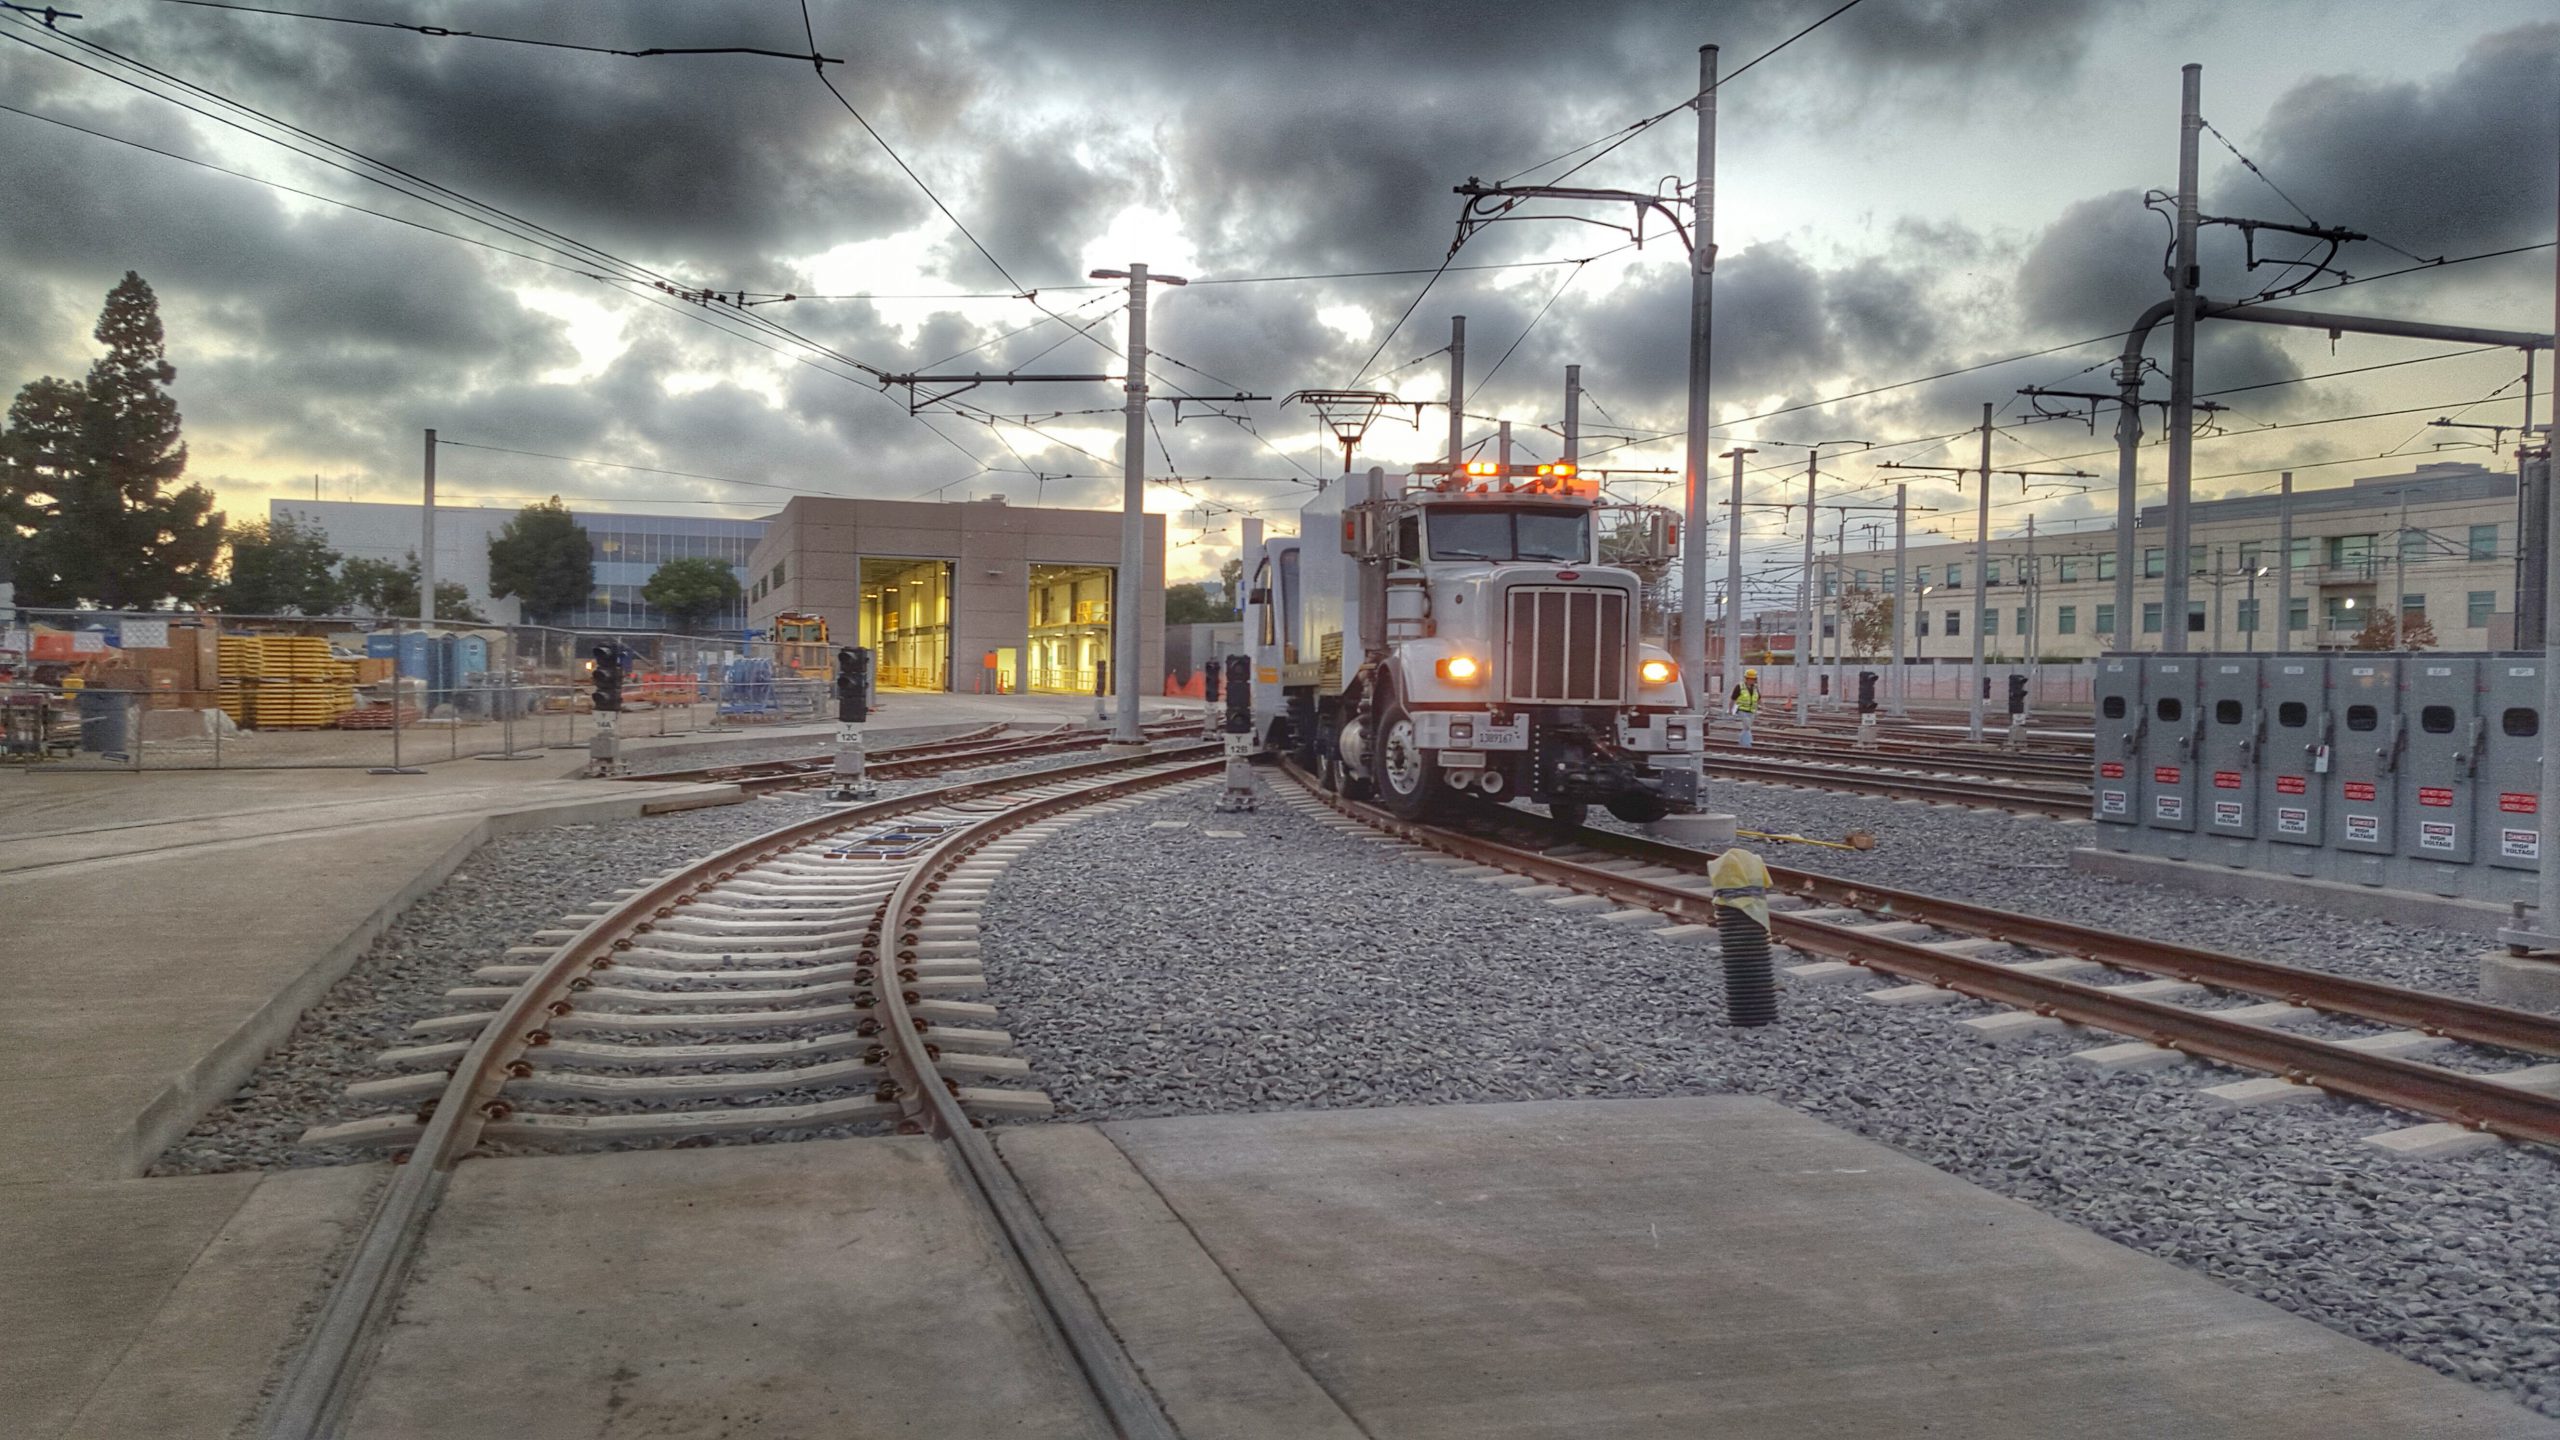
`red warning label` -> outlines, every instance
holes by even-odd
[[[2219,789],[2242,789],[2243,779],[2241,772],[2219,771],[2214,774],[2213,785]]]
[[[2439,808],[2450,808],[2454,802],[2454,793],[2450,788],[2434,787],[2421,787],[2417,793],[2419,803],[2423,806]]]
[[[2276,781],[2277,793],[2285,795],[2303,795],[2307,793],[2307,782],[2305,777],[2295,776],[2279,776]]]
[[[2344,798],[2351,801],[2370,802],[2376,799],[2376,786],[2368,782],[2344,782],[2343,787]]]
[[[2155,767],[2153,776],[2154,782],[2160,784],[2175,784],[2181,781],[2181,772],[2178,767],[2168,766]]]
[[[2529,792],[2502,792],[2499,797],[2499,808],[2501,812],[2515,814],[2538,814],[2538,796]]]
[[[2124,777],[2125,767],[2121,762],[2105,762],[2100,765],[2100,777],[2106,779],[2120,779]]]

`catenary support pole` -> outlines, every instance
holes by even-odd
[[[2024,568],[2021,578],[2025,586],[2027,620],[2022,657],[2024,667],[2030,681],[2027,696],[2027,713],[2032,713],[2036,691],[2036,682],[2040,675],[2039,658],[2041,578],[2036,551],[2036,518],[2031,512],[2026,519],[2026,540]]]
[[[1715,253],[1714,231],[1717,46],[1709,45],[1700,49],[1700,87],[1696,101],[1697,121],[1691,271],[1691,301],[1686,418],[1686,526],[1682,557],[1682,618],[1678,659],[1685,675],[1706,675],[1706,544],[1712,512],[1709,496],[1711,407],[1712,289]],[[1727,687],[1739,681],[1739,637],[1740,461],[1736,459],[1734,504],[1727,531],[1728,581],[1726,595]]]
[[[436,482],[437,430],[430,428],[424,431],[422,530],[419,557],[420,569],[418,615],[420,621],[431,625],[436,619],[434,601],[437,578],[436,555]]]
[[[2400,493],[2399,515],[2393,538],[2393,588],[2386,613],[2390,618],[2394,649],[2407,651],[2406,622],[2406,570],[2409,530],[2408,521],[2408,492],[2404,487]]]
[[[1808,453],[1805,535],[1794,626],[1793,668],[1796,691],[1794,708],[1799,725],[1809,723],[1809,696],[1812,684],[1809,654],[1811,646],[1813,581],[1819,451],[1818,447]]]
[[[1133,263],[1129,268],[1129,282],[1123,512],[1120,557],[1112,629],[1115,641],[1111,680],[1117,694],[1112,740],[1120,744],[1142,743],[1139,713],[1140,598],[1143,592],[1145,452],[1147,385],[1146,322],[1149,278],[1147,265]]]
[[[1503,475],[1507,477],[1513,461],[1513,452],[1511,422],[1506,419],[1498,423],[1497,436],[1497,461]]]
[[[2290,622],[2293,587],[2292,541],[2293,537],[2293,472],[2286,471],[2281,474],[2279,501],[2278,589],[2275,651],[2279,654],[2291,653]]]
[[[1447,459],[1454,475],[1462,465],[1465,424],[1463,394],[1465,366],[1465,338],[1466,316],[1452,316],[1449,352],[1449,413]]]
[[[2162,651],[2176,654],[2187,648],[2195,342],[2199,277],[2197,251],[2201,65],[2191,63],[2182,68],[2182,103],[2173,285],[2171,394],[2167,441],[2168,445]]]
[[[1579,463],[1579,413],[1582,395],[1581,367],[1578,363],[1566,366],[1565,397],[1561,459],[1568,463]]]
[[[1739,445],[1724,456],[1731,459],[1731,507],[1726,530],[1726,580],[1724,594],[1724,684],[1727,691],[1740,682],[1743,667],[1742,614],[1743,610],[1742,565],[1744,458],[1757,450]],[[1696,564],[1696,587],[1703,598],[1704,563],[1702,550]],[[1703,644],[1703,625],[1698,630]]]
[[[1972,622],[1971,671],[1968,686],[1969,708],[1969,739],[1979,741],[1984,737],[1985,621],[1988,604],[1986,577],[1990,521],[1991,455],[1993,404],[1985,401],[1980,432],[1980,488],[1978,494],[1976,543],[1973,554],[1974,601]]]
[[[1833,704],[1844,708],[1848,706],[1846,651],[1848,620],[1846,601],[1849,589],[1849,571],[1845,564],[1845,535],[1847,510],[1840,512],[1835,532],[1835,549],[1831,563],[1831,599],[1833,679],[1831,685]]]
[[[1917,594],[1907,568],[1907,484],[1899,483],[1895,486],[1895,557],[1893,594],[1890,603],[1893,629],[1891,678],[1889,688],[1889,713],[1897,717],[1906,715],[1906,662],[1907,650],[1906,635],[1917,603],[1904,597]]]

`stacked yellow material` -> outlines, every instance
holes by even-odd
[[[339,662],[333,658],[326,640],[315,636],[269,636],[256,637],[263,659],[263,673],[266,677],[316,681],[337,681]]]
[[[312,729],[329,727],[355,706],[352,666],[333,657],[326,640],[315,636],[267,635],[247,638],[258,654],[254,676],[246,688],[249,724],[262,729]],[[227,648],[224,660],[226,676],[231,668]],[[224,636],[226,647],[233,637]]]
[[[262,648],[258,637],[224,634],[218,637],[218,705],[236,726],[249,725],[248,691],[265,674]]]

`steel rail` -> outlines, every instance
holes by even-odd
[[[1845,960],[1912,980],[2273,1075],[2517,1140],[2560,1147],[2560,1100],[2487,1078],[2372,1053],[2137,997],[1976,957],[1772,910],[1772,937],[1799,951]],[[1332,808],[1375,827],[1463,858],[1664,913],[1687,923],[1714,924],[1711,896],[1417,822],[1324,791],[1293,767],[1291,776]],[[2497,1008],[2405,991],[2447,1011]],[[1922,911],[1909,916],[1940,924],[1942,915],[1969,907],[1952,906],[1934,916]],[[2294,970],[2296,983],[2343,979]],[[2511,1012],[2518,1020],[2549,1020]],[[1703,854],[1691,850],[1690,869]]]
[[[1111,739],[1106,731],[1044,732],[992,743],[937,741],[872,752],[866,757],[866,773],[875,778],[892,778],[974,763],[993,764],[1103,745]],[[833,754],[821,754],[800,758],[628,775],[621,779],[652,782],[734,782],[750,793],[820,786],[833,780]],[[1178,723],[1160,722],[1148,728],[1147,739],[1162,739],[1197,728],[1196,720]]]
[[[2047,755],[2002,754],[1968,751],[1931,751],[1923,747],[1861,748],[1837,744],[1756,741],[1752,748],[1712,741],[1706,751],[1710,757],[1732,761],[1757,757],[1803,763],[1838,764],[1860,769],[1888,768],[1924,770],[1989,779],[2059,781],[2086,781],[2092,769],[2091,760]]]
[[[2086,818],[2093,804],[2090,791],[1988,782],[1972,783],[1941,777],[1851,773],[1819,766],[1763,761],[1739,761],[1708,754],[1701,762],[1704,772],[1736,780],[1797,785],[1893,798],[1914,798],[1970,805],[1981,805],[2060,818]]]
[[[2148,938],[1812,872],[1769,866],[1772,886],[1783,893],[1900,920],[1911,920],[2120,968],[2254,995],[2438,1034],[2458,1041],[2560,1057],[2560,1017]],[[1620,832],[1585,828],[1576,842],[1651,863],[1703,872],[1702,852]]]
[[[399,1160],[352,1253],[267,1408],[259,1433],[271,1440],[314,1440],[339,1433],[372,1343],[396,1304],[404,1278],[455,1166],[473,1150],[485,1125],[507,1113],[500,1093],[524,1051],[549,1041],[543,1021],[570,1012],[576,987],[708,887],[816,838],[899,814],[985,794],[1182,759],[1178,752],[1117,757],[990,780],[935,787],[849,807],[779,828],[687,865],[621,901],[559,947],[506,1001],[456,1065],[444,1094],[432,1103],[425,1131]]]
[[[892,975],[877,987],[882,1032],[890,1041],[887,1060],[912,1127],[949,1145],[968,1191],[996,1226],[1038,1307],[1045,1328],[1065,1353],[1115,1432],[1127,1440],[1175,1440],[1176,1431],[1017,1179],[936,1069],[928,1036],[906,1012],[910,1000]],[[1180,770],[1135,776],[1009,809],[945,834],[899,882],[883,906],[884,936],[895,936],[894,955],[879,962],[883,970],[915,960],[923,915],[946,874],[968,854],[1012,830],[1047,816],[1215,771],[1223,761],[1204,761]]]

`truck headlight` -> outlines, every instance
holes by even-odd
[[[1644,684],[1657,686],[1669,684],[1678,676],[1677,667],[1670,661],[1659,659],[1647,659],[1639,666],[1639,675]]]
[[[1482,678],[1483,668],[1480,662],[1471,657],[1461,655],[1440,659],[1434,665],[1439,679],[1456,684],[1475,684]]]

